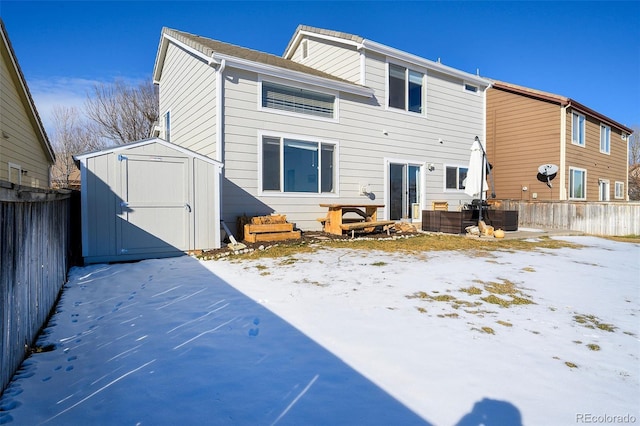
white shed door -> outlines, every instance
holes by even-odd
[[[118,227],[119,240],[118,249],[121,254],[156,253],[160,252],[185,251],[189,249],[189,218],[191,210],[189,198],[188,159],[180,157],[130,155],[119,157],[121,190],[120,211],[120,223]]]

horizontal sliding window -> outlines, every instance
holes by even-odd
[[[330,143],[316,142],[294,139],[266,136],[262,140],[262,190],[267,191],[291,193],[333,193],[335,189],[335,145]]]
[[[468,168],[464,167],[459,167],[447,166],[445,169],[445,189],[461,190],[465,189],[465,182],[467,175]]]
[[[334,118],[335,100],[335,96],[299,88],[263,81],[262,84],[262,108],[269,108],[301,114],[310,115],[327,118]]]

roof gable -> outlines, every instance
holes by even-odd
[[[142,140],[119,145],[77,155],[73,157],[75,162],[83,162],[84,160],[102,155],[124,151],[134,148],[152,144],[158,144],[182,153],[188,156],[193,157],[208,163],[213,164],[221,168],[223,167],[223,164],[216,160],[210,158],[178,145],[171,143],[159,138],[150,138]]]
[[[493,80],[493,88],[544,101],[555,103],[562,107],[568,106],[577,111],[593,117],[618,129],[629,134],[633,134],[633,130],[598,112],[580,103],[573,99],[564,96],[538,90],[501,81]]]
[[[9,60],[7,66],[12,74],[13,79],[17,82],[18,89],[22,99],[26,111],[32,123],[37,136],[45,154],[49,160],[51,164],[55,163],[55,155],[45,130],[24,76],[20,67],[14,50],[5,27],[3,20],[0,17],[0,37],[2,41],[0,48],[4,51],[0,52],[0,57],[7,56]]]
[[[375,42],[357,35],[307,26],[299,24],[283,55],[284,58],[289,59],[292,57],[302,39],[306,35],[321,38],[345,44],[351,46],[360,51],[369,51],[386,56],[388,58],[403,61],[430,70],[454,77],[484,87],[488,87],[491,83],[488,79],[447,66],[439,62],[432,61],[410,53],[402,51],[398,49]]]
[[[315,80],[318,85],[323,83],[335,86],[333,88],[366,96],[372,96],[372,90],[327,73],[278,56],[183,32],[165,27],[163,28],[153,73],[154,82],[159,83],[167,47],[170,41],[181,45],[202,59],[207,60],[210,65],[217,65],[223,60],[228,60],[227,66],[234,66],[262,73],[270,73],[287,78],[300,79],[305,78]]]

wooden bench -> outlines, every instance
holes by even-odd
[[[353,239],[355,230],[371,228],[372,230],[376,227],[382,226],[389,236],[389,229],[396,221],[375,221],[365,222],[359,221],[361,222],[345,223],[340,225],[341,230],[350,231]]]

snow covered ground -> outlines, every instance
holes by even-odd
[[[114,265],[96,265],[73,269],[57,311],[39,344],[56,344],[53,351],[34,354],[24,364],[0,400],[0,424],[23,425],[128,424],[132,425],[193,424],[312,424],[555,425],[640,422],[640,246],[590,237],[561,237],[584,247],[515,252],[429,252],[411,255],[329,248],[285,258],[250,260],[241,257],[202,262],[187,257]]]

